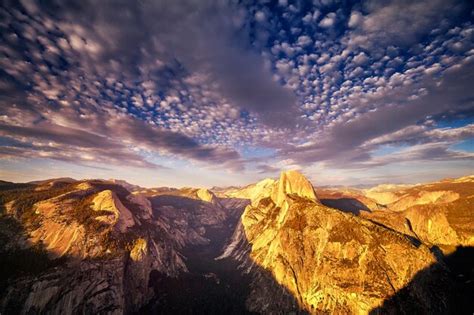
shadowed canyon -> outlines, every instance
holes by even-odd
[[[409,186],[380,186],[369,189],[316,188],[298,171],[285,171],[276,179],[267,179],[245,187],[204,189],[194,188],[167,188],[145,189],[122,181],[54,179],[24,184],[1,182],[0,279],[0,310],[2,314],[267,314],[315,314],[324,313],[347,314],[470,314],[473,309],[470,299],[474,290],[474,219],[473,204],[474,180],[473,176]]]

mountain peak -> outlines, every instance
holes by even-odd
[[[279,185],[273,190],[272,197],[273,201],[278,205],[281,205],[286,198],[286,196],[292,194],[315,201],[319,200],[318,199],[311,183],[303,174],[295,170],[288,170],[290,171],[285,171],[280,174],[280,177],[276,185]]]

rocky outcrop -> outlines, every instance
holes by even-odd
[[[257,205],[260,200],[270,196],[275,203],[280,206],[285,202],[287,195],[295,194],[316,201],[317,197],[314,189],[311,183],[298,171],[291,170],[289,171],[282,172],[278,180],[270,179],[265,179],[254,184],[241,188],[233,188],[229,190],[223,190],[218,193],[222,196],[229,198],[246,199],[250,201],[253,205]]]
[[[287,289],[296,300],[301,308],[312,313],[366,313],[378,306],[395,292],[406,286],[419,270],[436,263],[436,258],[427,247],[403,235],[371,222],[337,210],[326,207],[317,202],[315,195],[300,174],[289,176],[282,174],[282,185],[278,184],[278,192],[260,200],[257,206],[249,205],[242,216],[241,225],[237,228],[233,238],[221,257],[231,257],[240,262],[242,269],[253,276],[252,290],[248,303],[250,310],[265,313],[288,312],[295,309],[285,294],[285,290],[276,290],[262,270],[267,270],[280,286]],[[420,292],[418,288],[412,292],[415,300],[426,312],[443,310],[443,298],[432,292],[434,288],[429,285]],[[286,305],[279,305],[275,310],[273,300],[289,301]],[[282,296],[269,296],[264,292],[281,292]]]
[[[75,203],[73,198],[82,198],[77,196],[73,192],[68,194],[62,195],[46,200],[40,202],[34,205],[34,215],[29,225],[27,226],[30,237],[30,241],[34,244],[41,242],[52,257],[56,257],[69,256],[82,259],[89,257],[98,257],[103,255],[105,249],[101,243],[100,237],[100,233],[94,234],[87,233],[86,226],[74,219]]]
[[[96,220],[112,225],[116,226],[119,231],[124,232],[135,224],[133,216],[129,209],[125,207],[114,192],[110,190],[103,190],[94,197],[91,208],[95,211],[101,211],[110,212],[110,215],[103,215],[96,217]]]
[[[148,248],[146,239],[140,238],[136,240],[134,245],[130,253],[130,258],[134,261],[142,261],[147,254]]]
[[[203,200],[204,201],[212,203],[215,197],[215,195],[207,189],[201,188],[202,189],[198,189],[196,193],[199,199]]]

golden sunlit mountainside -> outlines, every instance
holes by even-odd
[[[370,189],[344,188],[316,188],[298,171],[286,171],[277,179],[267,179],[245,187],[220,188],[213,191],[201,188],[144,188],[115,180],[76,180],[62,178],[23,184],[1,182],[1,284],[0,306],[2,313],[114,313],[253,313],[269,314],[284,313],[393,313],[406,312],[429,313],[454,313],[469,310],[474,276],[473,267],[474,225],[472,206],[474,180],[472,176],[418,185],[378,186]]]

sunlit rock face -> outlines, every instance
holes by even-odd
[[[316,201],[317,199],[314,189],[311,183],[300,173],[296,171],[287,171],[281,173],[279,180],[275,184],[272,189],[271,197],[273,201],[276,205],[281,207],[289,199],[287,199],[289,195],[296,195],[300,197],[310,199],[308,200]]]
[[[43,183],[41,187],[49,185],[50,189],[34,187],[18,194],[12,193],[13,201],[9,202],[9,213],[15,217],[22,230],[14,231],[25,238],[12,243],[11,247],[36,248],[41,245],[51,259],[63,259],[55,263],[57,267],[46,271],[37,277],[22,277],[8,284],[0,298],[0,308],[5,312],[26,313],[72,314],[81,313],[100,313],[121,314],[135,311],[152,297],[153,291],[148,285],[150,270],[156,270],[168,276],[174,276],[187,270],[182,257],[178,252],[180,246],[175,240],[165,222],[160,218],[154,218],[149,200],[143,196],[136,196],[120,186],[102,181],[88,181],[79,183],[68,183],[60,186]],[[20,309],[14,305],[21,305]]]
[[[132,250],[131,250],[130,254],[130,258],[134,261],[142,261],[147,254],[148,248],[147,242],[144,238],[140,238],[136,240]]]
[[[96,217],[96,220],[109,224],[114,225],[122,232],[126,231],[128,227],[132,227],[135,224],[133,216],[129,209],[125,207],[114,192],[110,190],[104,190],[97,194],[92,201],[92,206],[91,208],[95,211],[101,211],[110,212],[110,214],[105,215]]]
[[[215,198],[214,194],[208,190],[203,188],[199,189],[198,189],[196,193],[199,199],[209,202],[213,202],[214,198]]]
[[[285,296],[285,291],[276,290],[261,269],[268,271],[278,284],[287,289],[296,300],[301,308],[312,313],[324,312],[337,313],[366,313],[378,306],[395,292],[408,284],[418,271],[436,262],[435,257],[426,246],[419,244],[400,234],[368,221],[340,211],[323,206],[318,202],[311,184],[300,174],[293,172],[283,173],[269,196],[259,200],[258,205],[249,205],[242,216],[241,223],[222,257],[232,257],[240,262],[242,267],[253,276],[252,292],[247,301],[250,310],[265,313],[274,313],[291,311],[297,309]],[[427,311],[435,311],[442,307],[442,301],[437,301],[438,297],[417,288],[413,290],[414,299]],[[288,300],[287,304],[274,304],[274,300],[283,301]],[[429,285],[426,291],[432,289]]]
[[[474,181],[471,176],[446,180],[438,182],[394,189],[390,189],[392,194],[396,195],[396,200],[386,204],[383,211],[375,211],[371,213],[364,213],[363,216],[407,235],[412,236],[429,245],[435,245],[448,252],[458,245],[470,246],[474,245],[474,202]],[[384,193],[383,188],[378,191]]]
[[[242,188],[234,188],[227,190],[220,191],[219,195],[224,197],[231,198],[248,199],[253,205],[257,205],[260,200],[264,198],[271,197],[276,204],[280,206],[286,201],[286,196],[293,194],[301,196],[316,201],[317,197],[312,184],[299,172],[291,170],[290,171],[282,172],[278,180],[270,179],[265,179],[254,184],[249,185]]]

